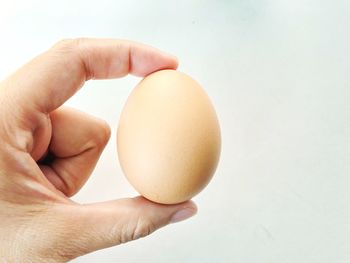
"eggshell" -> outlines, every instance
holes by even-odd
[[[120,118],[117,136],[117,145],[119,160],[123,171],[128,180],[141,195],[152,201],[165,204],[173,204],[182,202],[190,199],[198,193],[208,184],[216,169],[219,160],[221,140],[218,120],[214,109],[207,95],[198,83],[185,74],[174,70],[162,70],[149,75],[142,80],[132,92],[125,105]]]

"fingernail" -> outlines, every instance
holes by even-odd
[[[197,211],[193,208],[185,208],[175,213],[172,217],[170,221],[172,223],[176,223],[187,219],[195,215]]]

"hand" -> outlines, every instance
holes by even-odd
[[[57,262],[66,261],[93,251],[127,242],[147,235],[168,223],[183,220],[195,214],[196,206],[190,201],[177,205],[162,205],[153,203],[141,197],[84,205],[74,202],[68,198],[79,191],[90,175],[110,135],[110,128],[105,122],[79,111],[60,106],[70,97],[89,79],[118,78],[130,73],[137,76],[144,76],[152,72],[166,68],[177,69],[177,62],[175,58],[145,45],[125,41],[89,39],[63,40],[26,65],[0,84],[0,257],[7,262]]]

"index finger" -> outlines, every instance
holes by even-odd
[[[20,105],[24,105],[47,113],[52,111],[60,106],[82,86],[86,80],[93,79],[101,79],[116,78],[124,76],[130,73],[137,76],[144,76],[161,69],[176,69],[178,64],[176,58],[149,46],[131,41],[107,39],[94,39],[83,38],[79,39],[65,40],[58,43],[48,51],[40,55],[24,66],[8,79],[10,86],[7,91],[12,98]]]

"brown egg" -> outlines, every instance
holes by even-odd
[[[214,173],[218,163],[221,143],[219,123],[214,109],[207,95],[198,83],[185,74],[174,70],[162,70],[149,75],[142,80],[132,92],[127,101],[122,112],[118,128],[117,141],[119,160],[123,171],[128,180],[141,195],[152,201],[165,204],[173,204],[182,202],[190,199],[198,193],[208,184]]]

